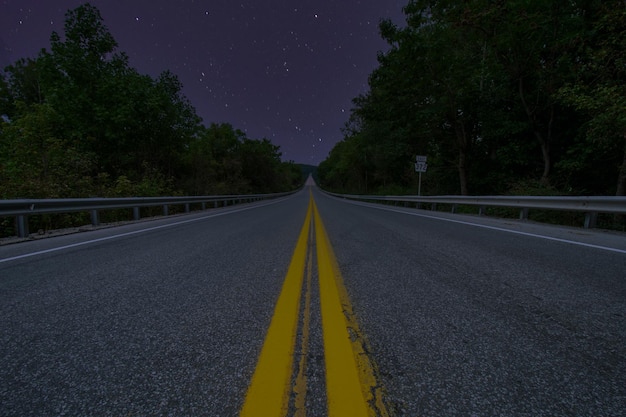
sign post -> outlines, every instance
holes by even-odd
[[[419,173],[418,194],[418,196],[421,196],[421,180],[422,172],[426,172],[427,170],[427,156],[423,156],[417,155],[416,158],[415,167],[415,171]]]

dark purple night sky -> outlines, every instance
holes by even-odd
[[[164,70],[172,70],[184,84],[184,92],[206,124],[225,122],[246,132],[248,137],[258,139],[265,137],[281,147],[283,159],[315,165],[325,159],[333,145],[342,138],[341,129],[349,116],[352,98],[367,91],[367,77],[377,65],[377,52],[387,50],[387,46],[378,33],[378,22],[386,17],[398,24],[404,23],[402,9],[407,0],[269,0],[245,1],[223,0],[91,0],[91,4],[99,9],[106,25],[119,44],[118,50],[127,53],[131,65],[141,73],[156,76]],[[2,0],[0,8],[0,64],[2,68],[20,58],[35,56],[41,48],[49,49],[52,30],[62,34],[65,11],[85,2],[80,0]]]

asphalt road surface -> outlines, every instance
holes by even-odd
[[[244,405],[275,310],[309,212],[312,197],[324,226],[348,299],[355,323],[347,333],[354,343],[359,333],[385,404],[375,413],[392,416],[624,416],[626,408],[626,235],[352,202],[328,197],[312,186],[289,197],[93,231],[0,247],[0,416],[238,416]],[[307,394],[298,400],[294,389],[287,400],[288,415],[326,416],[336,390],[326,369],[325,335],[328,321],[323,322],[318,281],[325,273],[319,260],[320,231],[313,226],[308,233],[303,285],[297,313],[297,332],[292,359],[294,388],[303,362]]]

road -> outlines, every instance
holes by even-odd
[[[246,406],[255,408],[253,387],[266,356],[287,361],[290,370],[285,405],[289,415],[338,415],[331,404],[344,403],[334,370],[326,368],[340,348],[328,344],[333,323],[342,323],[355,358],[364,358],[371,370],[380,416],[498,415],[547,416],[620,416],[626,409],[626,240],[625,235],[343,201],[327,196],[310,186],[290,197],[92,231],[0,247],[0,416],[96,415],[101,416],[237,416]],[[283,354],[261,354],[273,333],[282,334],[292,347]],[[277,371],[262,385],[283,387]],[[332,304],[349,311],[332,317]],[[365,398],[371,416],[375,399]],[[275,325],[282,317],[293,325]]]

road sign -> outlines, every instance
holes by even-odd
[[[423,155],[416,155],[415,171],[419,173],[418,194],[419,197],[421,194],[421,174],[426,172],[427,170],[427,156]]]
[[[415,165],[415,171],[418,172],[426,172],[428,167],[426,162],[416,162]]]

